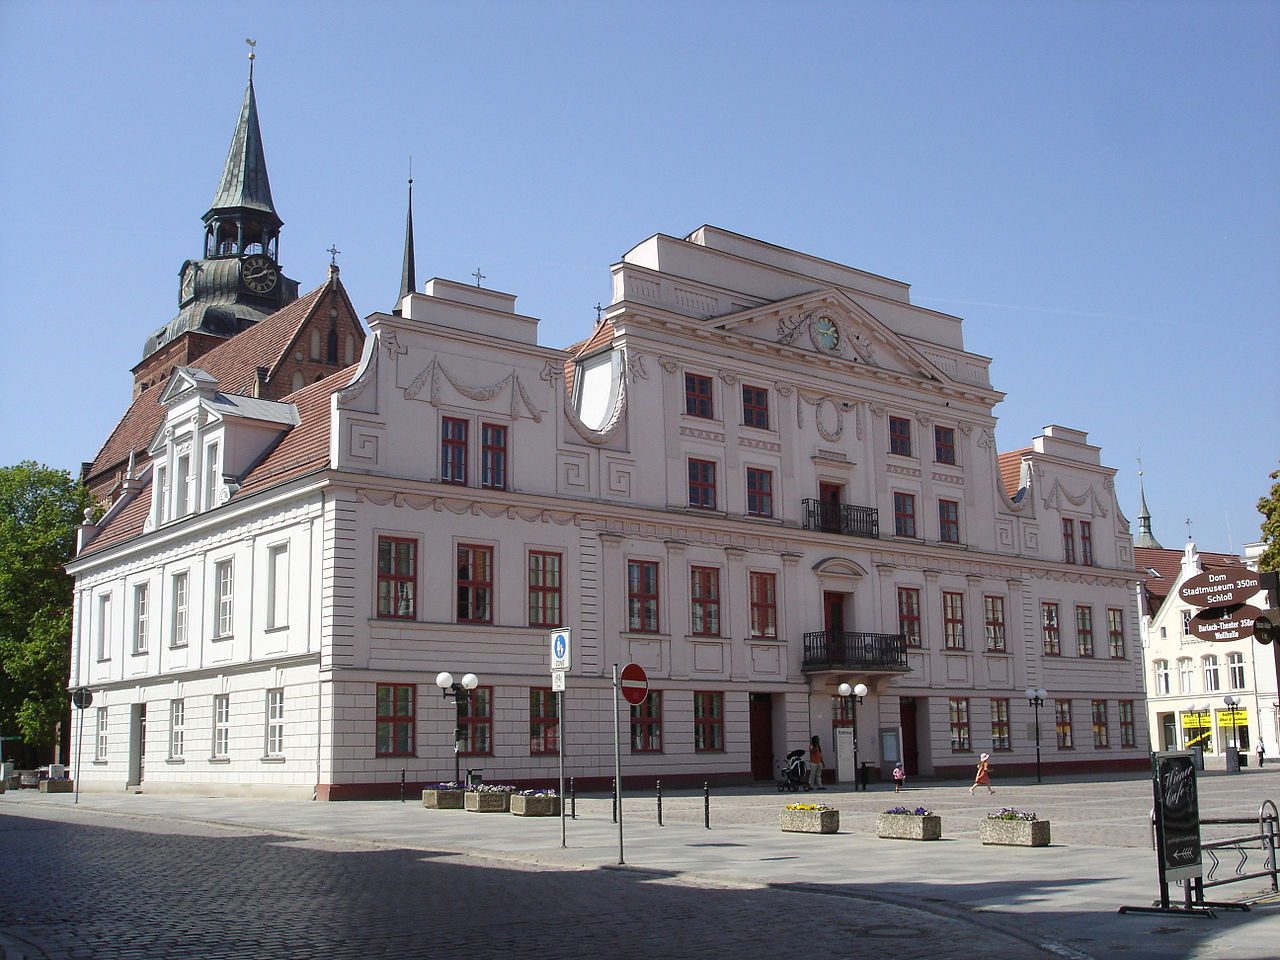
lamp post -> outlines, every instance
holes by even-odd
[[[1227,757],[1226,769],[1230,772],[1239,772],[1239,759],[1237,750],[1238,738],[1238,729],[1236,723],[1236,707],[1240,702],[1239,698],[1232,695],[1227,695],[1223,698],[1227,708],[1226,717],[1231,731],[1230,742],[1230,751]]]
[[[1033,706],[1035,717],[1036,770],[1037,784],[1042,783],[1041,764],[1041,733],[1039,717],[1039,708],[1044,705],[1048,692],[1042,688],[1026,688],[1025,695],[1029,703]]]
[[[460,771],[460,746],[462,734],[461,718],[462,718],[462,699],[478,686],[478,677],[472,673],[465,674],[460,681],[456,681],[451,673],[446,671],[438,673],[435,684],[441,688],[443,697],[453,697],[455,704],[454,754],[455,762],[455,783],[461,784]]]
[[[838,693],[849,700],[853,732],[854,768],[854,778],[855,792],[857,791],[859,782],[857,712],[857,705],[861,703],[868,691],[867,685],[860,683],[853,686],[846,682],[842,682],[838,687]],[[866,791],[866,784],[862,783],[862,789]]]

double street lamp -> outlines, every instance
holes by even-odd
[[[444,671],[437,674],[436,683],[441,689],[445,698],[452,696],[455,701],[455,726],[454,735],[455,783],[461,783],[460,770],[460,748],[463,731],[461,720],[463,713],[463,699],[469,699],[469,692],[478,686],[478,677],[472,673],[465,674],[460,681],[456,681],[451,673]]]
[[[852,686],[845,681],[838,685],[838,693],[849,701],[849,707],[852,721],[854,761],[854,782],[855,792],[858,788],[859,776],[857,714],[857,705],[861,703],[868,691],[868,687],[863,682]],[[861,787],[864,791],[868,788],[864,782]]]
[[[1041,768],[1041,731],[1039,717],[1039,708],[1044,705],[1048,692],[1042,688],[1026,688],[1025,695],[1029,703],[1033,706],[1035,717],[1036,770],[1037,784],[1042,783]]]

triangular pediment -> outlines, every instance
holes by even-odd
[[[218,380],[203,370],[193,367],[177,366],[173,371],[162,390],[159,401],[164,406],[171,407],[194,393],[198,393],[204,396],[212,396],[217,390]]]
[[[910,376],[945,381],[950,379],[933,363],[859,304],[836,288],[828,288],[718,318],[714,325],[737,336],[758,339],[772,345],[786,347]]]

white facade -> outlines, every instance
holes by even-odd
[[[1236,747],[1245,755],[1245,762],[1254,762],[1256,744],[1261,738],[1268,759],[1280,756],[1275,650],[1251,637],[1218,643],[1197,638],[1189,629],[1190,618],[1200,610],[1178,597],[1180,585],[1203,572],[1206,566],[1193,543],[1186,544],[1176,576],[1159,606],[1142,618],[1142,649],[1145,663],[1150,741],[1157,749],[1172,750],[1200,747],[1206,756],[1223,756],[1227,748]],[[1246,602],[1259,610],[1269,607],[1265,590]],[[1228,695],[1240,702],[1234,706],[1225,702]]]
[[[1081,432],[1053,425],[1010,461],[1020,474],[1015,497],[1004,489],[986,358],[963,351],[961,320],[910,305],[907,285],[705,226],[687,238],[651,237],[613,266],[614,300],[590,338],[571,353],[537,345],[535,320],[515,314],[513,296],[435,279],[402,301],[400,316],[375,314],[358,371],[272,406],[259,401],[225,417],[249,466],[222,471],[223,492],[208,509],[183,517],[118,504],[75,564],[78,611],[72,686],[88,685],[106,711],[106,762],[84,764],[81,784],[114,789],[135,778],[137,712],[146,703],[145,787],[288,791],[327,798],[372,794],[453,777],[454,704],[432,682],[440,670],[481,678],[460,764],[498,782],[549,782],[558,768],[545,710],[551,625],[573,629],[573,659],[565,701],[565,771],[586,786],[612,777],[613,665],[641,664],[654,694],[624,746],[623,777],[695,783],[771,777],[773,761],[818,734],[840,779],[852,778],[852,757],[832,741],[852,718],[835,689],[844,680],[871,688],[857,712],[860,758],[882,774],[901,755],[918,774],[967,775],[984,749],[1006,773],[1035,765],[1034,715],[1023,689],[1048,690],[1040,718],[1045,769],[1142,767],[1147,757],[1132,541],[1098,451]],[[188,395],[176,387],[138,499],[174,503],[154,471],[170,470],[182,424],[218,419],[210,387],[192,373]],[[132,588],[147,581],[154,638],[145,655],[130,652]],[[187,570],[191,587],[188,646],[172,650],[173,577]],[[273,757],[268,699],[283,689],[283,749]],[[109,658],[94,655],[105,596]],[[231,633],[226,624],[225,561],[233,562]],[[184,757],[169,759],[179,718]],[[283,602],[288,622],[271,624]]]

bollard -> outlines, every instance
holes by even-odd
[[[570,789],[569,790],[570,796],[570,818],[576,820],[576,797],[575,778],[570,777]]]
[[[710,817],[709,794],[709,782],[704,782],[704,825],[706,829],[710,829]]]
[[[613,782],[612,811],[612,822],[617,823],[618,821],[618,788],[617,779],[615,778]]]
[[[405,784],[406,770],[402,768],[400,779],[400,802],[403,803],[405,799]]]
[[[657,810],[657,821],[659,826],[663,826],[662,803],[661,781],[657,779],[656,784]]]

